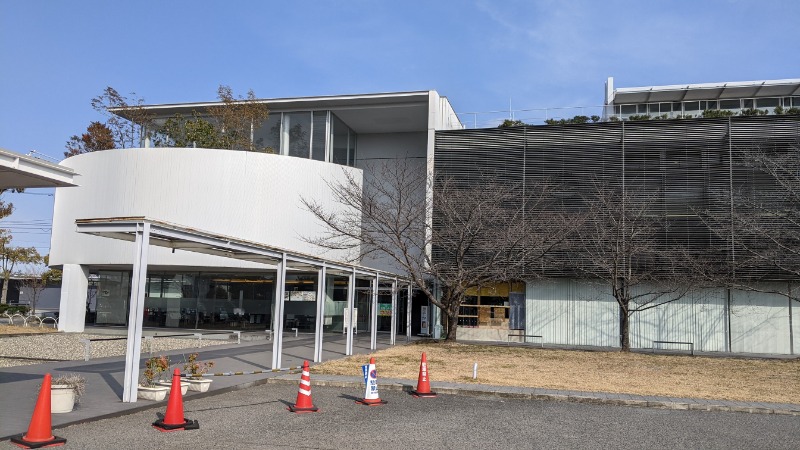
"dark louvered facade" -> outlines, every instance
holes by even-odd
[[[726,238],[712,231],[697,212],[705,211],[717,218],[723,218],[732,205],[731,196],[738,192],[757,192],[766,198],[782,195],[772,179],[742,163],[739,156],[741,149],[759,149],[769,152],[800,151],[800,116],[763,116],[704,119],[642,121],[441,131],[436,132],[434,164],[437,177],[478,184],[489,174],[494,178],[527,187],[546,179],[565,187],[557,195],[559,208],[579,213],[586,205],[586,196],[598,181],[630,191],[659,196],[652,213],[659,215],[664,225],[659,243],[665,249],[678,245],[693,252],[724,261],[734,259],[736,236]],[[767,268],[754,266],[741,275],[759,278],[783,278],[787,276]],[[553,276],[562,269],[544,270]]]

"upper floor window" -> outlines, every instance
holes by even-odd
[[[351,129],[331,111],[300,111],[296,112],[273,112],[259,130],[255,130],[253,138],[259,147],[271,149],[275,153],[284,155],[330,162],[351,166],[355,166],[356,138],[356,133]]]

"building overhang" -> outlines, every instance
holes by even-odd
[[[56,187],[67,187],[76,186],[74,179],[75,174],[73,170],[63,166],[13,152],[0,148],[0,190],[9,189],[41,188]]]
[[[354,274],[362,276],[408,281],[400,275],[359,265],[330,260],[311,255],[223,235],[200,230],[145,217],[112,217],[110,218],[93,218],[76,220],[76,232],[132,242],[135,242],[137,231],[141,231],[145,223],[149,224],[149,241],[150,245],[172,249],[212,255],[270,265],[278,265],[285,254],[288,268],[292,270],[304,270],[313,271],[325,266],[328,273]]]
[[[643,87],[619,88],[614,90],[613,104],[651,103],[662,102],[673,102],[699,100],[711,100],[737,98],[783,97],[800,95],[800,79],[784,79],[782,80],[770,80],[739,82],[692,84]]]
[[[358,134],[426,131],[428,127],[429,101],[430,91],[412,91],[407,92],[346,95],[287,98],[259,99],[258,101],[267,104],[271,113],[299,111],[329,110],[333,112]],[[202,114],[207,108],[222,105],[221,101],[192,103],[145,105],[140,107],[158,119],[178,115],[189,116],[194,112]],[[111,112],[125,118],[130,119],[130,115],[125,109],[113,108]]]

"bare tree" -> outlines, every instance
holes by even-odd
[[[658,207],[660,199],[657,193],[647,193],[641,190],[612,185],[595,180],[593,192],[584,196],[585,209],[576,214],[583,219],[583,225],[571,240],[572,245],[568,249],[568,271],[576,271],[579,276],[602,283],[609,289],[620,310],[620,342],[622,351],[630,351],[630,319],[633,314],[657,307],[683,298],[696,285],[689,271],[681,264],[683,252],[674,247],[678,244],[666,241],[667,220]]]
[[[791,291],[787,283],[786,289],[775,289],[773,282],[769,288],[762,282],[780,280],[797,280],[800,276],[800,147],[794,146],[782,147],[764,144],[734,149],[733,178],[745,181],[715,193],[709,206],[698,213],[719,242],[717,253],[725,256],[715,265],[703,264],[713,270],[702,272],[706,277],[718,283],[736,289],[779,294],[800,302],[800,294]]]
[[[91,104],[94,109],[107,117],[105,125],[111,132],[116,148],[128,148],[141,146],[146,129],[153,126],[154,115],[144,108],[144,99],[133,93],[128,97],[121,94],[113,88],[109,86],[104,89],[102,94],[92,99]]]
[[[570,228],[561,215],[551,212],[533,219],[533,211],[546,211],[551,198],[551,186],[543,182],[525,189],[512,183],[496,183],[487,178],[485,183],[469,184],[433,177],[422,167],[403,160],[396,160],[366,169],[363,185],[349,170],[344,170],[345,182],[328,184],[340,209],[336,212],[312,199],[303,199],[304,204],[328,229],[322,236],[309,236],[307,240],[323,248],[349,252],[351,262],[375,257],[406,277],[448,318],[446,340],[455,340],[459,313],[468,288],[492,282],[520,279],[532,276],[526,269],[531,263],[542,259],[565,238]],[[442,286],[441,296],[437,296],[433,284],[434,280]],[[434,186],[429,196],[427,186]]]
[[[35,315],[38,302],[47,286],[60,281],[62,276],[62,271],[55,269],[50,269],[46,266],[49,264],[49,255],[45,255],[41,260],[34,264],[29,264],[22,274],[23,280],[22,285],[26,290],[30,299],[31,314]]]

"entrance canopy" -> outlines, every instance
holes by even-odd
[[[13,152],[0,148],[0,190],[9,189],[41,188],[52,187],[66,187],[75,186],[73,179],[75,174],[73,170],[59,165]]]
[[[136,246],[132,275],[123,402],[136,402],[137,382],[140,358],[148,252],[150,245],[214,255],[272,265],[277,272],[273,325],[274,332],[272,370],[281,369],[281,355],[283,343],[285,282],[287,270],[317,271],[318,275],[317,310],[317,321],[315,341],[315,362],[321,360],[322,348],[322,323],[324,312],[325,279],[327,273],[337,273],[349,276],[347,309],[351,320],[355,320],[354,295],[357,277],[369,278],[371,282],[370,332],[371,336],[370,349],[376,349],[378,293],[381,280],[392,283],[391,332],[391,343],[394,344],[397,293],[400,281],[408,285],[407,310],[410,315],[411,283],[395,274],[362,266],[343,263],[267,245],[190,228],[144,217],[115,217],[76,220],[77,232],[135,242]],[[347,327],[346,354],[350,356],[353,352],[353,326],[351,321]],[[410,324],[406,331],[410,334]]]
[[[324,265],[329,273],[339,271],[347,274],[354,273],[368,277],[380,276],[385,279],[402,279],[400,275],[363,266],[344,263],[268,245],[195,229],[145,217],[113,217],[109,218],[76,219],[77,232],[134,242],[136,238],[137,232],[141,232],[146,223],[149,227],[149,244],[157,246],[225,257],[277,266],[285,257],[288,270],[314,270]]]

